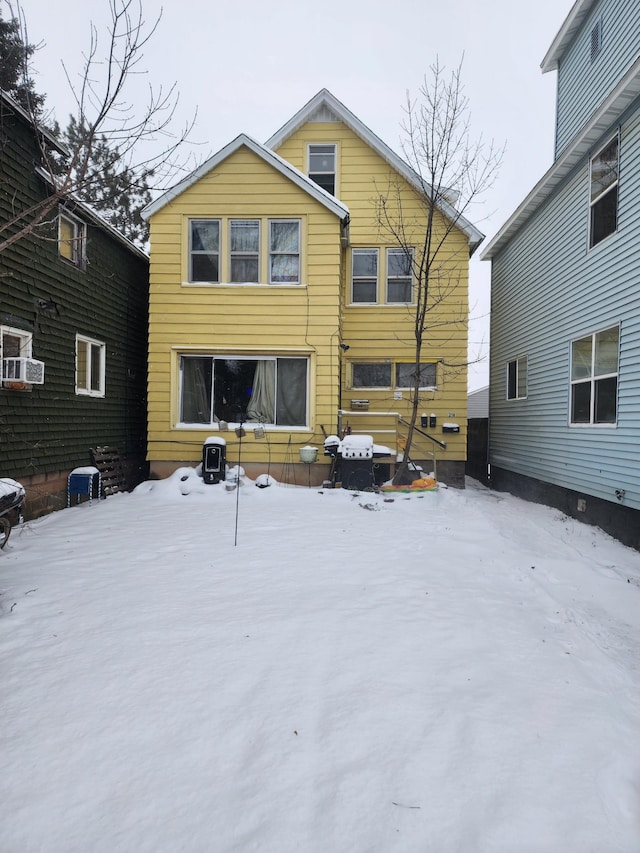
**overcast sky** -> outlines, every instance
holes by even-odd
[[[326,87],[393,149],[400,151],[402,110],[408,92],[415,94],[435,57],[449,68],[457,66],[464,54],[462,75],[470,102],[472,133],[508,146],[499,177],[485,199],[484,210],[475,210],[474,224],[490,238],[552,163],[556,73],[542,74],[539,65],[572,4],[572,0],[539,0],[534,4],[511,0],[451,0],[445,3],[428,0],[325,0],[316,5],[300,0],[238,0],[234,3],[215,0],[166,0],[158,28],[139,67],[154,86],[175,84],[180,94],[179,115],[184,122],[198,108],[197,122],[192,135],[199,158],[212,154],[243,131],[264,142],[319,90]],[[61,4],[48,0],[22,0],[30,43],[44,43],[35,58],[36,89],[47,94],[47,105],[63,125],[73,106],[61,64],[63,59],[72,78],[78,74],[89,38],[90,21],[103,28],[108,18],[109,0],[86,0],[61,13]],[[488,383],[487,357],[490,263],[478,261],[479,251],[471,262],[471,350],[484,356],[483,364],[470,368],[470,390]],[[154,20],[163,5],[157,0],[144,0],[146,18]],[[3,15],[7,16],[6,0],[1,0]]]

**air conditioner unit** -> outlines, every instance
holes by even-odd
[[[44,362],[24,357],[11,357],[2,359],[2,378],[4,382],[11,383],[44,384],[44,372],[45,366]]]

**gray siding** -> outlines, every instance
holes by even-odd
[[[625,72],[640,55],[640,0],[603,0],[595,5],[580,31],[559,63],[557,89],[556,157],[558,156],[615,86]],[[603,27],[603,44],[600,53],[593,63],[591,60],[591,33],[595,23],[601,16]]]
[[[640,182],[640,103],[636,103],[621,123],[619,219],[618,231],[589,251],[588,246],[588,165],[587,158],[493,260],[491,342],[490,464],[615,503],[615,489],[626,489],[625,505],[640,510]],[[621,330],[617,426],[569,427],[570,344],[573,339],[619,323]],[[521,355],[528,356],[528,394],[525,400],[507,401],[505,390],[506,362]]]

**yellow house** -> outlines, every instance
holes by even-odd
[[[264,145],[242,134],[181,182],[147,207],[151,243],[148,408],[148,455],[152,476],[165,476],[180,466],[198,464],[207,438],[224,439],[228,466],[239,462],[251,477],[264,472],[291,483],[320,482],[328,476],[331,459],[322,452],[326,436],[350,433],[372,435],[382,464],[391,467],[406,431],[412,381],[416,371],[413,304],[415,286],[402,249],[378,223],[375,200],[392,188],[419,241],[424,195],[413,171],[326,89],[321,91]],[[466,446],[468,259],[484,236],[444,201],[437,214],[457,224],[448,238],[446,262],[454,272],[446,297],[435,309],[420,365],[420,403],[425,412],[411,457],[444,481],[463,486]],[[317,462],[309,467],[301,448],[319,447]]]

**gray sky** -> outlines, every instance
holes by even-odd
[[[138,69],[148,74],[137,82],[168,86],[175,82],[180,95],[178,115],[183,122],[198,108],[198,118],[192,135],[199,158],[212,154],[243,131],[264,142],[321,88],[327,88],[393,149],[400,150],[402,111],[407,91],[415,94],[436,55],[448,69],[457,66],[464,53],[463,78],[470,105],[472,135],[508,145],[498,180],[469,218],[490,238],[548,168],[553,156],[556,74],[541,74],[540,63],[570,8],[573,0],[539,0],[534,5],[516,0],[451,0],[447,3],[424,0],[327,0],[313,5],[302,0],[239,0],[235,4],[214,0],[166,0],[159,26]],[[63,59],[73,80],[81,69],[82,53],[88,46],[91,20],[100,28],[108,19],[108,0],[85,0],[63,15],[55,0],[22,0],[30,43],[44,43],[35,58],[36,88],[47,94],[47,104],[63,125],[73,106],[61,64]],[[478,260],[479,251],[471,262],[471,352],[484,356],[483,363],[470,367],[470,390],[488,383],[488,325],[490,264]],[[148,21],[154,19],[162,6],[159,0],[143,0]],[[1,0],[3,15],[7,14],[6,0]]]

